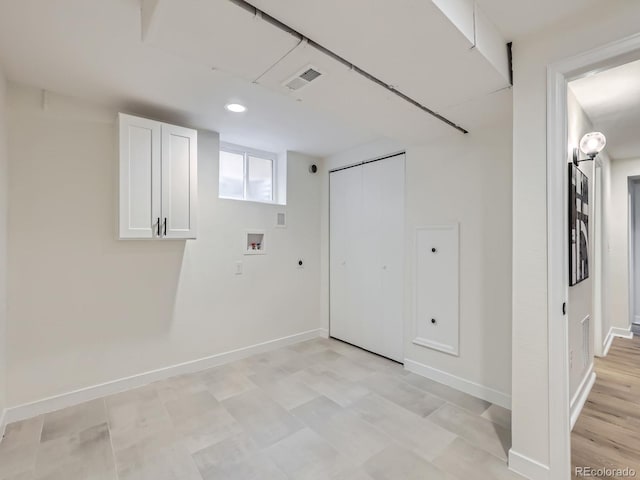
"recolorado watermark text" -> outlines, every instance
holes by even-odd
[[[575,475],[578,477],[590,478],[588,477],[605,478],[636,478],[636,471],[633,469],[628,467],[624,468],[604,468],[582,467],[575,467]]]

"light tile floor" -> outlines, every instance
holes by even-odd
[[[316,339],[194,374],[181,376],[9,425],[0,447],[0,480],[114,480],[308,479],[359,480],[463,479],[494,480],[521,478],[508,470],[506,462],[510,439],[510,412],[404,370],[400,365],[338,341]]]

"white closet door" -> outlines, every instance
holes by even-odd
[[[404,154],[337,172],[331,174],[330,208],[331,290],[331,335],[337,338],[398,361],[403,361],[404,325],[403,321],[404,243]]]
[[[377,248],[377,252],[369,258],[374,259],[369,262],[372,277],[377,272],[380,287],[378,291],[370,290],[364,304],[376,305],[377,310],[371,312],[375,334],[371,350],[400,362],[404,362],[404,323],[403,319],[404,285],[404,183],[405,179],[404,168],[405,157],[402,155],[364,165],[366,178],[371,177],[376,189],[368,188],[373,195],[370,202],[365,197],[365,203],[374,213],[364,216],[376,222],[370,229],[377,240],[371,243]]]
[[[162,124],[162,237],[172,239],[187,239],[196,237],[197,206],[197,132],[191,129],[171,125]]]
[[[361,253],[363,257],[362,268],[359,274],[363,292],[362,309],[361,313],[363,325],[359,333],[357,345],[379,354],[387,356],[388,354],[383,347],[381,337],[382,337],[383,319],[382,311],[385,301],[383,291],[383,257],[381,249],[381,240],[382,230],[387,227],[381,223],[381,208],[384,201],[382,182],[382,172],[379,165],[382,161],[362,165],[363,186],[362,191],[362,214],[360,219],[362,226],[362,232]]]
[[[161,215],[160,208],[161,123],[120,113],[119,117],[120,157],[119,173],[120,179],[120,238],[152,238],[157,236],[158,221]]]
[[[363,261],[361,249],[362,181],[362,167],[356,167],[330,173],[330,332],[331,336],[350,343],[360,345],[361,333],[363,329],[362,316],[362,283],[361,274]]]

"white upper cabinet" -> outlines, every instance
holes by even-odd
[[[153,238],[158,233],[153,224],[161,217],[159,202],[161,193],[160,175],[161,155],[161,123],[123,114],[119,114],[120,154],[120,238]]]
[[[163,237],[176,239],[195,238],[196,234],[197,174],[197,132],[186,128],[162,124],[162,199],[161,206],[163,222]]]
[[[120,219],[119,226],[121,239],[196,239],[197,203],[197,131],[124,114],[119,114],[120,154]]]

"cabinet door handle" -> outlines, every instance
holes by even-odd
[[[167,219],[165,216],[163,225],[163,236],[166,236],[167,234]]]
[[[161,231],[160,230],[161,226],[160,217],[158,217],[157,222],[157,236],[159,237],[161,235]]]

